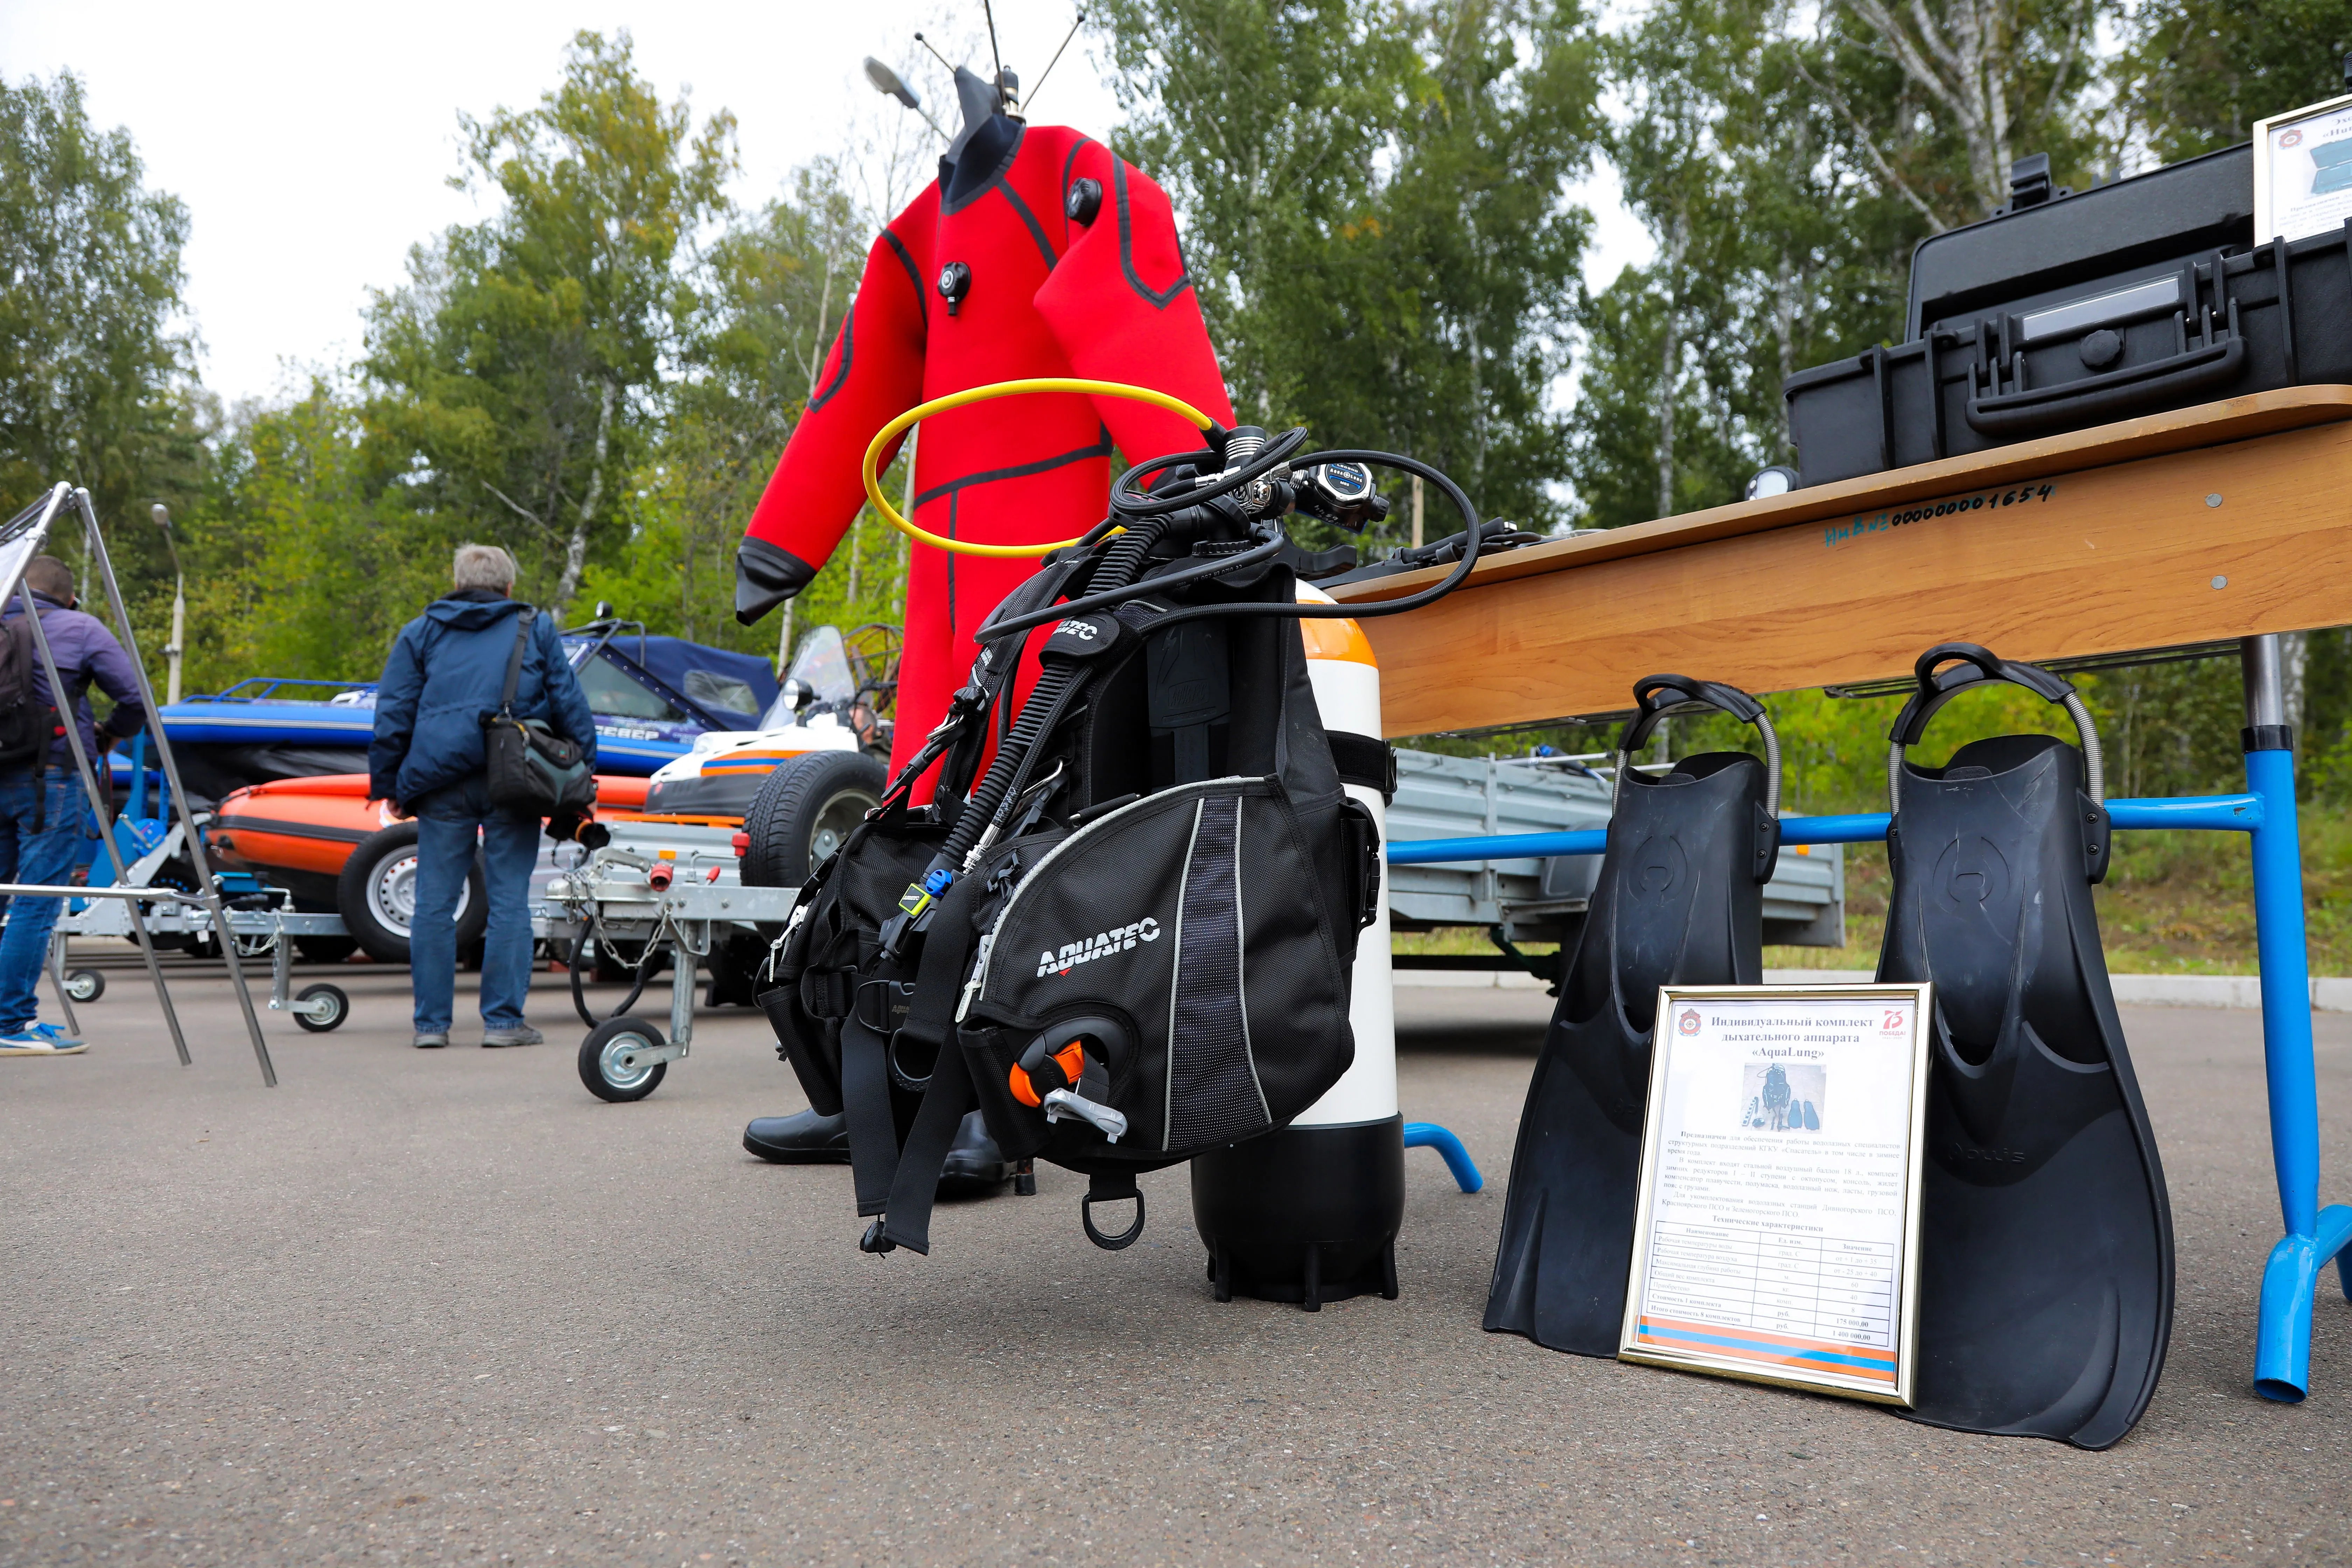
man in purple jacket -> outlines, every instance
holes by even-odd
[[[62,678],[87,753],[97,767],[103,753],[88,692],[93,681],[117,703],[105,726],[107,743],[139,733],[147,718],[138,680],[128,655],[101,622],[77,609],[73,574],[62,562],[44,554],[28,563],[23,579]],[[89,810],[68,745],[61,728],[42,765],[0,770],[0,881],[63,886],[70,875]],[[52,1025],[37,1023],[37,988],[59,906],[55,898],[14,899],[5,931],[0,933],[0,1056],[79,1054],[86,1046]],[[63,710],[37,659],[32,675],[36,707]],[[26,595],[18,594],[5,605],[0,625],[22,616]]]

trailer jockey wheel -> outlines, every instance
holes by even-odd
[[[64,988],[67,994],[74,1003],[82,1004],[93,1002],[103,995],[106,986],[105,978],[102,973],[86,968],[69,971],[65,976]]]
[[[594,1028],[583,1040],[578,1054],[578,1069],[582,1081],[591,1093],[609,1102],[629,1102],[646,1099],[658,1087],[666,1074],[667,1061],[653,1056],[665,1044],[661,1029],[639,1017],[615,1017]]]
[[[290,1009],[298,1026],[308,1032],[325,1033],[339,1027],[349,1016],[350,1005],[347,994],[339,987],[327,984],[318,984],[306,988],[298,994]]]

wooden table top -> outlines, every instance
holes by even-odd
[[[2352,385],[2286,388],[1503,553],[1479,563],[1464,586],[1432,607],[1360,622],[1381,665],[1384,730],[1394,737],[1622,710],[1639,677],[1668,669],[1760,693],[1904,677],[1920,651],[1940,640],[1978,641],[2013,659],[2070,658],[2352,622]],[[1435,568],[1329,589],[1343,603],[1399,597],[1444,578]]]

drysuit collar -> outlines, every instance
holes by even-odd
[[[958,67],[955,76],[963,124],[941,158],[939,175],[943,205],[950,211],[976,196],[1008,163],[1022,137],[1023,123],[1003,112],[1003,98],[999,89],[966,68]]]

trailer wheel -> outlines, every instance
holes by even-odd
[[[860,752],[815,752],[787,760],[769,773],[745,816],[746,847],[740,874],[745,886],[792,887],[800,885],[828,858],[878,802],[888,782],[883,763]]]
[[[103,995],[106,986],[105,977],[101,972],[86,969],[68,971],[65,977],[64,989],[68,998],[76,1003],[86,1004],[95,1001]]]
[[[578,1054],[578,1069],[582,1081],[591,1093],[606,1101],[618,1103],[642,1100],[655,1091],[666,1075],[667,1061],[643,1059],[645,1055],[664,1044],[660,1028],[640,1018],[622,1016],[599,1026],[584,1038]]]
[[[373,958],[381,963],[404,964],[410,962],[409,937],[415,909],[418,826],[412,821],[394,824],[371,835],[355,847],[338,879],[336,903],[350,935]],[[487,899],[480,858],[477,855],[457,911],[457,944],[460,951],[478,942],[487,925]]]
[[[333,984],[320,984],[306,987],[294,997],[293,1017],[299,1027],[309,1032],[324,1033],[339,1027],[349,1016],[350,1005],[347,994]]]

